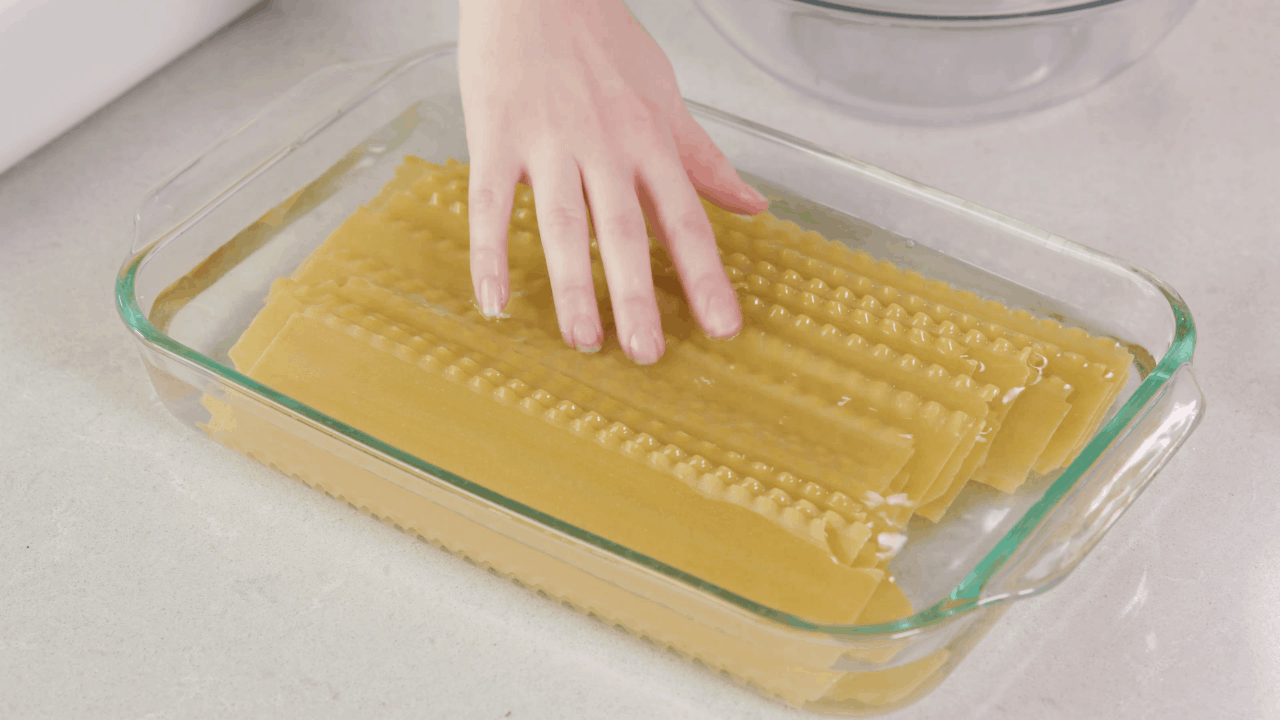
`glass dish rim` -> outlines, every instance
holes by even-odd
[[[834,11],[885,19],[927,22],[961,22],[976,23],[990,21],[1003,21],[1033,19],[1063,15],[1091,10],[1126,2],[1126,0],[1091,0],[1071,4],[1064,6],[1014,12],[960,15],[942,15],[938,14],[898,12],[857,6],[838,0],[788,0],[795,3]]]
[[[1175,290],[1149,272],[993,211],[863,162],[828,151],[812,143],[692,100],[686,100],[694,116],[707,116],[805,154],[814,155],[877,182],[892,184],[902,191],[1017,231],[1022,238],[1058,252],[1067,251],[1136,275],[1156,288],[1168,300],[1176,328],[1169,348],[1127,400],[1045,492],[946,597],[908,617],[885,623],[861,625],[815,623],[761,604],[517,502],[405,452],[272,389],[183,344],[156,328],[141,310],[134,290],[138,269],[149,256],[251,180],[378,91],[393,78],[417,65],[456,53],[456,45],[450,42],[397,58],[329,65],[304,78],[295,88],[317,77],[343,70],[387,64],[387,69],[341,106],[249,172],[245,178],[227,184],[185,219],[178,221],[139,248],[147,202],[191,169],[202,158],[236,137],[251,130],[291,92],[285,91],[232,133],[226,135],[147,192],[135,212],[135,243],[117,275],[114,295],[118,313],[130,331],[150,347],[283,411],[309,420],[366,449],[534,523],[716,597],[757,618],[797,630],[839,638],[898,637],[914,633],[952,617],[1047,590],[1057,584],[1067,573],[1053,577],[1029,593],[980,598],[983,589],[1099,458],[1124,435],[1166,387],[1178,368],[1192,360],[1197,335],[1190,311]]]

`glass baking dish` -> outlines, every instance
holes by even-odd
[[[118,277],[116,300],[161,400],[184,423],[411,533],[677,652],[790,704],[837,714],[876,714],[912,702],[939,684],[1010,603],[1054,587],[1076,566],[1195,428],[1204,404],[1190,364],[1196,339],[1191,316],[1176,292],[1144,271],[940,192],[707,107],[691,104],[697,118],[744,176],[773,199],[772,211],[805,227],[981,294],[1121,339],[1136,358],[1130,381],[1095,438],[1065,471],[1034,477],[1010,496],[971,485],[937,526],[915,520],[890,568],[919,613],[899,621],[844,627],[814,623],[759,604],[511,500],[333,419],[233,370],[226,353],[262,307],[272,279],[289,273],[356,207],[374,195],[406,153],[435,162],[468,157],[452,46],[399,59],[333,67],[312,76],[148,194],[137,211],[135,244]],[[256,446],[241,445],[211,426],[211,407],[232,408]]]

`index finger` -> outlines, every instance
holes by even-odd
[[[470,242],[470,262],[474,291],[483,314],[490,317],[498,317],[510,298],[507,242],[516,182],[521,174],[521,166],[514,160],[494,154],[486,154],[472,160],[468,192],[468,215]]]

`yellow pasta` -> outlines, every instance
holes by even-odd
[[[288,278],[278,279],[260,313],[229,353],[246,375],[367,434],[518,502],[762,604],[820,623],[884,622],[910,614],[913,608],[885,570],[897,544],[881,539],[905,531],[914,515],[937,522],[971,479],[1013,492],[1032,472],[1048,472],[1071,460],[1096,427],[1128,375],[1128,356],[1119,345],[933,282],[766,215],[746,219],[707,205],[729,276],[741,299],[745,328],[733,341],[709,341],[694,323],[664,250],[653,244],[655,282],[669,350],[654,367],[635,367],[612,339],[591,356],[567,347],[559,336],[531,190],[518,187],[510,232],[512,299],[502,319],[485,319],[471,301],[466,201],[467,165],[407,159],[379,194],[352,215]],[[225,443],[297,473],[339,496],[376,496],[354,470],[350,478],[313,466],[288,442],[271,443],[254,414],[211,400],[210,433]],[[941,655],[890,672],[894,691],[868,673],[826,674],[789,689],[887,703],[942,662]],[[412,509],[369,500],[404,528],[422,525]],[[593,247],[597,298],[606,314],[610,307],[597,252]]]

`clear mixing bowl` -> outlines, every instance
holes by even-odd
[[[956,124],[989,120],[1053,106],[1097,88],[1149,53],[1184,17],[1196,0],[1096,0],[1084,3],[1043,0],[695,0],[708,19],[741,52],[761,68],[791,86],[873,119],[922,124]]]

